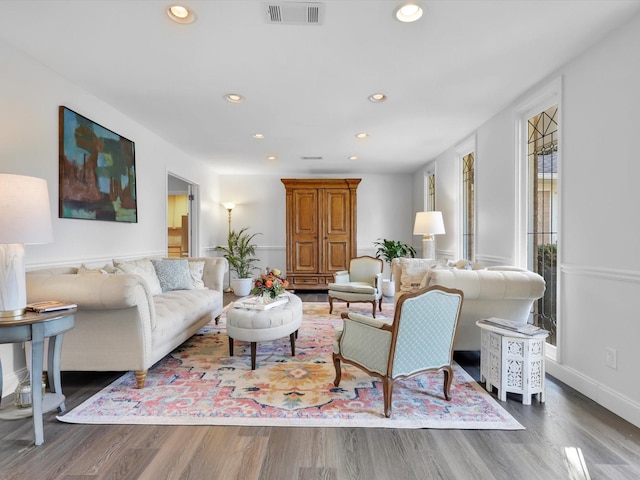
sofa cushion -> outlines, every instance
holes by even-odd
[[[373,286],[364,282],[348,282],[346,283],[328,283],[328,290],[332,291],[343,292],[355,293],[368,294],[375,294],[377,289]]]
[[[147,283],[152,295],[157,295],[163,292],[157,276],[155,269],[151,260],[146,258],[144,259],[126,261],[119,261],[115,260],[113,261],[114,265],[125,273],[136,274],[143,278]]]
[[[193,289],[199,289],[206,288],[203,280],[205,261],[196,261],[188,260],[192,286]]]
[[[163,293],[176,290],[187,290],[192,289],[192,284],[191,275],[187,259],[173,259],[155,260],[151,260],[154,267]]]
[[[154,348],[179,334],[200,319],[213,312],[218,312],[222,310],[223,297],[220,292],[208,289],[191,289],[193,290],[171,291],[155,296],[153,300],[156,316],[156,325],[152,332]]]

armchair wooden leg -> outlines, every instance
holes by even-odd
[[[450,390],[453,378],[453,372],[451,366],[443,367],[444,377],[444,382],[443,389],[445,398],[448,402],[451,399]]]
[[[392,403],[392,399],[393,381],[387,377],[384,377],[382,380],[383,385],[384,407],[384,413],[386,418],[389,418],[391,414]]]
[[[134,372],[137,384],[137,388],[140,389],[144,388],[146,378],[148,371],[149,370],[139,370]]]
[[[372,310],[372,315],[375,320],[376,316],[376,302],[375,300],[371,302],[373,307]]]
[[[379,311],[382,312],[382,298],[380,298],[379,301]]]
[[[328,297],[329,305],[329,314],[332,314],[333,306],[333,299],[332,297]]]
[[[333,357],[333,361],[336,374],[334,381],[334,387],[338,387],[341,380],[341,363],[339,358],[334,354]]]

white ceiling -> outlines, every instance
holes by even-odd
[[[266,23],[266,2],[249,0],[184,0],[197,16],[195,23],[181,26],[165,15],[170,0],[5,0],[0,3],[0,37],[129,116],[189,154],[212,164],[221,174],[267,173],[292,175],[412,172],[469,134],[523,92],[640,11],[639,0],[519,0],[421,1],[425,11],[419,22],[404,25],[392,18],[399,1],[322,1],[324,16],[322,25],[276,25]],[[245,96],[244,104],[227,103],[222,97],[231,91]],[[375,105],[366,99],[373,92],[385,92],[387,102]],[[371,134],[365,141],[354,138],[362,130]],[[100,123],[100,119],[78,107],[79,112]],[[250,134],[261,132],[267,138],[255,141]],[[301,160],[305,156],[321,156],[323,160]],[[267,161],[269,155],[277,156],[277,161]]]

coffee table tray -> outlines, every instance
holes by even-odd
[[[269,303],[264,303],[262,297],[247,297],[233,303],[233,307],[237,308],[255,310],[266,310],[288,303],[289,301],[288,297],[281,297],[276,299]]]

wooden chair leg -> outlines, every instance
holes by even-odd
[[[448,402],[451,399],[450,390],[453,378],[453,372],[451,366],[443,367],[444,375],[444,382],[443,389],[445,398]]]
[[[372,315],[375,320],[376,316],[376,302],[375,300],[371,302],[372,304]]]
[[[379,301],[379,311],[382,312],[382,298],[380,298]]]
[[[294,358],[295,356],[295,340],[297,333],[297,331],[290,334],[291,353],[291,354]]]
[[[341,367],[340,360],[334,353],[333,357],[333,361],[336,374],[334,381],[334,387],[338,387],[341,380]]]
[[[234,356],[234,341],[230,336],[229,339],[229,356]]]
[[[329,305],[329,314],[332,314],[333,306],[333,299],[332,297],[328,297]]]
[[[393,382],[389,377],[384,377],[382,380],[383,385],[384,407],[384,413],[386,418],[389,418],[391,414],[392,404],[392,398]]]

